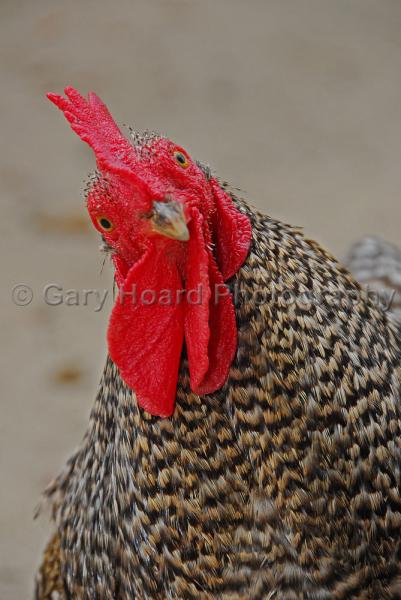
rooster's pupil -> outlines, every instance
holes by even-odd
[[[178,153],[176,156],[177,160],[182,164],[185,164],[186,160],[183,154]]]
[[[104,218],[103,217],[100,221],[101,226],[105,229],[110,229],[111,225],[110,221]]]

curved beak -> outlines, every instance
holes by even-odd
[[[182,204],[175,201],[164,202],[154,201],[153,204],[153,210],[151,218],[152,228],[153,231],[172,239],[183,241],[189,241],[189,232]]]

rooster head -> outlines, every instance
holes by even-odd
[[[154,134],[134,135],[132,142],[124,137],[100,98],[91,92],[86,100],[75,89],[67,87],[64,96],[48,93],[48,98],[61,109],[75,132],[92,147],[96,158],[98,172],[88,193],[87,205],[90,218],[106,243],[111,248],[119,294],[111,316],[108,331],[109,352],[126,384],[135,391],[139,405],[153,415],[165,417],[173,414],[180,361],[184,340],[188,357],[191,391],[199,395],[210,394],[224,385],[236,350],[237,332],[232,296],[223,283],[237,272],[246,258],[251,241],[251,229],[249,219],[235,207],[231,199],[207,170],[194,161],[184,149],[165,138]]]

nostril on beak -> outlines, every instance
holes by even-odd
[[[175,201],[166,202],[154,201],[153,204],[153,210],[151,219],[152,225],[152,230],[169,238],[182,241],[189,241],[189,233],[182,204]]]

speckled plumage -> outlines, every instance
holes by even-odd
[[[239,339],[237,355],[224,388],[202,399],[190,392],[186,360],[183,356],[175,413],[169,420],[152,417],[138,409],[134,395],[121,380],[115,366],[108,359],[85,439],[62,473],[46,491],[54,506],[56,533],[40,570],[37,599],[238,600],[395,600],[401,598],[401,328],[361,293],[352,276],[314,242],[305,239],[300,231],[251,210],[244,201],[234,200],[253,222],[253,244],[248,259],[231,283],[235,288]],[[54,577],[54,564],[60,567],[60,577]],[[49,589],[49,577],[54,583],[54,596]]]

